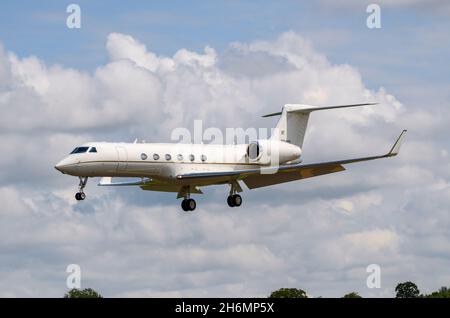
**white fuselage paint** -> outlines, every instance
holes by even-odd
[[[176,183],[177,175],[200,172],[218,172],[234,170],[242,170],[274,164],[280,164],[300,159],[301,149],[294,145],[280,141],[260,140],[261,152],[257,159],[251,160],[247,154],[247,144],[233,145],[164,143],[120,143],[92,142],[81,145],[87,147],[96,147],[97,153],[88,152],[77,154],[71,154],[59,162],[55,167],[60,171],[70,175],[84,177],[148,177]],[[166,159],[166,155],[170,155],[170,159]],[[155,159],[155,155],[160,157]]]

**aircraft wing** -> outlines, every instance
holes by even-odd
[[[179,192],[182,187],[181,185],[172,184],[149,178],[143,178],[138,180],[113,182],[111,177],[103,177],[98,184],[98,186],[139,186],[143,190],[151,191],[168,192]],[[202,191],[197,187],[195,186],[190,189],[191,193],[202,194]]]
[[[406,130],[403,130],[390,150],[390,151],[382,155],[356,158],[326,162],[306,164],[297,164],[285,165],[277,167],[265,167],[254,169],[217,172],[203,172],[178,175],[177,178],[186,182],[191,182],[198,185],[203,184],[226,183],[233,180],[241,180],[251,189],[273,185],[286,182],[308,178],[328,174],[345,170],[344,165],[352,163],[378,159],[396,156],[399,152]]]
[[[142,186],[152,182],[152,179],[148,178],[142,179],[135,181],[128,181],[114,182],[112,181],[112,177],[105,177],[101,178],[98,184],[98,186],[135,186],[133,185]]]

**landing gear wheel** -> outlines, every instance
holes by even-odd
[[[238,194],[236,194],[232,196],[233,202],[235,207],[237,207],[241,206],[242,202],[242,199],[240,195]]]
[[[184,199],[181,204],[182,209],[187,212],[195,210],[196,206],[196,203],[194,199]]]
[[[81,192],[79,192],[75,194],[75,197],[77,201],[79,201],[84,200],[86,196],[85,193]]]
[[[196,203],[194,199],[188,199],[186,204],[189,209],[189,211],[194,211],[196,207]]]
[[[236,194],[228,196],[227,201],[228,205],[231,207],[239,207],[242,203],[242,199],[240,195]]]
[[[185,212],[189,211],[189,208],[187,206],[187,199],[183,199],[181,203],[181,206],[184,212],[185,210]]]
[[[229,195],[227,199],[227,203],[230,207],[234,207],[235,205],[233,198],[233,196],[231,195],[230,196]]]

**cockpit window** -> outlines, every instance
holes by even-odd
[[[88,147],[78,147],[74,149],[71,153],[72,154],[84,153],[88,151],[87,150],[90,148]]]
[[[97,151],[96,147],[91,147],[91,150],[90,148],[89,153],[97,153]]]

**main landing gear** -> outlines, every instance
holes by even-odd
[[[186,212],[190,211],[194,211],[196,207],[196,203],[195,200],[190,198],[191,190],[191,186],[187,185],[181,188],[178,193],[177,198],[184,198],[181,203],[182,210]],[[239,184],[236,180],[230,182],[230,190],[229,195],[227,199],[227,202],[230,207],[237,207],[241,206],[242,202],[242,197],[237,193],[243,191]],[[197,193],[202,193],[200,192],[194,192]]]
[[[77,201],[81,201],[85,199],[86,197],[85,193],[83,191],[87,183],[88,177],[79,177],[80,180],[79,185],[79,193],[78,191],[75,195],[75,197]]]
[[[235,194],[233,195],[229,195],[227,199],[227,202],[230,207],[239,207],[242,203],[242,199],[240,195],[239,194]]]
[[[242,197],[236,192],[242,192],[242,190],[238,182],[237,181],[233,181],[235,182],[230,183],[230,191],[229,195],[227,199],[227,202],[230,207],[237,207],[241,206],[242,202]]]
[[[194,199],[188,198],[190,199],[183,199],[181,205],[182,209],[187,212],[195,210],[196,206],[196,201]]]
[[[196,207],[196,202],[195,200],[190,198],[190,195],[191,189],[189,185],[181,188],[178,194],[177,198],[181,198],[182,197],[184,198],[181,203],[181,208],[182,206],[183,211],[187,212],[192,211],[194,211]]]

